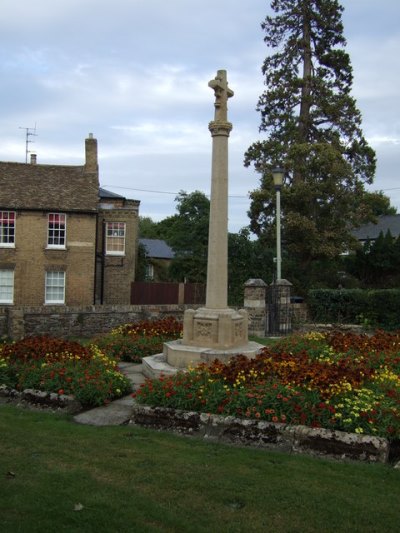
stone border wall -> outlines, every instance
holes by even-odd
[[[177,410],[169,408],[134,405],[130,423],[161,430],[171,430],[181,434],[194,436],[221,443],[255,447],[280,451],[341,459],[348,459],[361,461],[385,463],[389,461],[390,445],[388,440],[383,438],[302,426],[290,426],[283,424],[247,419],[242,419],[231,416],[226,417],[210,414]]]
[[[102,333],[106,333],[116,326],[134,321],[146,319],[157,319],[172,316],[183,319],[183,314],[186,308],[195,306],[177,305],[149,305],[145,306],[133,305],[95,305],[74,307],[62,306],[18,307],[0,307],[0,337],[6,337],[17,340],[27,336],[48,335],[64,338],[69,337],[84,337],[89,338]]]
[[[36,390],[34,389],[26,389],[22,391],[18,391],[3,384],[4,385],[0,385],[0,402],[1,404],[3,399],[7,403],[29,407],[49,408],[53,411],[61,410],[60,411],[72,414],[78,413],[82,411],[82,406],[79,401],[74,398],[74,396]]]

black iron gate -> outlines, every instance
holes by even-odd
[[[274,281],[268,288],[266,296],[267,318],[266,327],[267,331],[266,332],[267,335],[280,336],[291,333],[292,327],[291,304],[291,283],[286,280],[279,280],[276,282]]]

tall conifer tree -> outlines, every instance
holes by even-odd
[[[259,99],[257,109],[261,115],[260,131],[267,134],[267,138],[251,145],[245,155],[245,166],[252,164],[261,175],[260,188],[252,192],[250,212],[251,228],[257,235],[272,239],[275,214],[275,196],[270,169],[277,165],[283,166],[286,172],[285,181],[282,191],[283,235],[285,249],[298,259],[304,269],[313,259],[323,259],[335,257],[347,248],[352,241],[349,229],[365,216],[363,205],[364,184],[372,183],[375,170],[375,154],[366,142],[361,129],[361,115],[351,94],[353,77],[349,56],[345,50],[342,19],[343,8],[337,0],[272,0],[271,6],[274,16],[267,16],[262,25],[265,35],[264,41],[273,53],[266,58],[262,67],[266,89]]]

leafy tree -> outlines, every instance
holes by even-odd
[[[374,218],[385,215],[397,215],[397,208],[390,204],[390,198],[383,193],[383,191],[374,191],[372,192],[365,192],[363,196],[361,208],[365,210],[364,218],[363,222],[368,222],[371,218],[371,214]]]
[[[146,277],[147,255],[145,246],[139,243],[138,245],[137,258],[136,267],[135,280],[138,281],[143,281],[147,278]]]
[[[267,138],[251,145],[245,155],[245,166],[252,164],[261,175],[260,188],[251,193],[251,205],[249,213],[252,231],[273,243],[274,238],[275,194],[271,176],[271,169],[277,165],[283,166],[286,172],[282,196],[282,235],[285,249],[297,263],[305,276],[312,261],[332,259],[355,243],[349,229],[363,219],[364,184],[372,182],[375,170],[375,155],[363,136],[361,129],[361,115],[351,94],[352,82],[352,70],[349,57],[344,49],[345,41],[341,16],[343,9],[337,0],[272,0],[271,5],[274,15],[266,17],[262,25],[265,35],[264,42],[276,52],[265,59],[262,69],[265,78],[266,90],[260,97],[257,108],[261,115],[260,131],[266,132]]]
[[[176,255],[169,269],[170,280],[205,283],[207,274],[208,235],[209,227],[209,213],[210,203],[208,198],[200,191],[189,193],[181,191],[176,198],[176,207],[177,213],[157,223],[157,237],[165,240],[173,248]],[[262,241],[250,239],[250,229],[244,228],[237,234],[228,234],[228,263],[229,305],[243,305],[244,283],[250,278],[260,278],[268,283],[272,281],[274,267],[273,260],[273,251],[266,247]]]
[[[237,233],[229,233],[228,238],[228,284],[229,288],[228,292],[229,304],[239,306],[243,305],[244,287],[244,283],[252,278],[257,278],[261,279],[267,283],[271,283],[273,278],[275,268],[273,260],[274,254],[273,250],[267,247],[259,240],[250,240],[250,230],[247,228],[243,228]]]
[[[160,234],[173,249],[176,254],[170,268],[170,273],[174,280],[204,283],[206,281],[207,263],[208,237],[209,216],[210,202],[203,192],[197,191],[190,193],[181,190],[176,199],[178,213],[159,222],[158,227]]]
[[[357,250],[355,254],[349,256],[346,261],[346,265],[348,272],[359,279],[363,287],[368,288],[387,288],[398,287],[400,282],[399,263],[400,265],[400,238],[394,238],[388,230],[385,235],[381,232],[375,241],[366,241],[363,246]]]
[[[153,221],[151,217],[144,217],[140,216],[139,219],[139,238],[159,239],[160,235],[159,226],[157,222]]]

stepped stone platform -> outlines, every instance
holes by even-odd
[[[152,379],[158,378],[162,375],[172,375],[181,370],[187,369],[190,366],[194,366],[202,362],[209,363],[216,359],[225,362],[236,355],[242,354],[249,358],[254,358],[257,354],[264,346],[258,343],[251,341],[241,346],[223,350],[218,350],[211,348],[186,345],[180,340],[167,342],[164,345],[164,352],[143,358],[142,362],[143,368],[142,370],[145,377]]]

